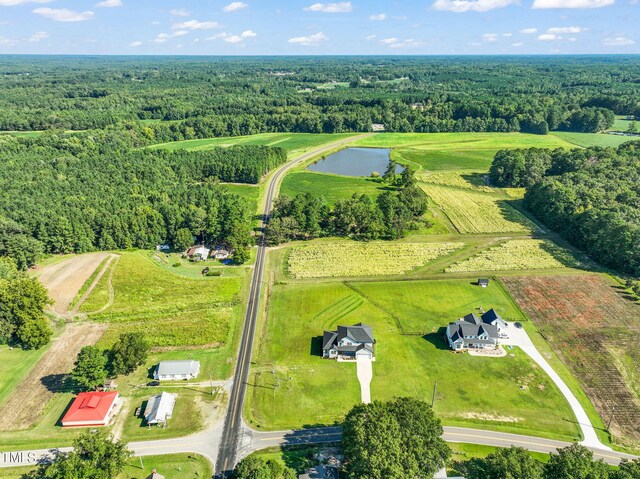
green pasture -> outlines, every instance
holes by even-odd
[[[565,132],[553,132],[549,135],[554,136],[571,144],[572,147],[590,147],[594,146],[599,147],[616,147],[624,143],[639,139],[637,138],[613,135],[601,133],[587,133]]]
[[[183,149],[187,149],[193,151],[206,150],[218,147],[226,147],[236,145],[256,145],[277,146],[285,149],[293,156],[307,149],[325,144],[334,142],[354,135],[353,133],[343,134],[322,134],[300,133],[266,133],[246,136],[200,139],[179,141],[159,144],[148,147],[154,149],[166,149],[170,150]]]
[[[330,205],[335,204],[338,200],[350,198],[355,192],[359,195],[363,194],[375,198],[386,190],[396,190],[381,182],[371,178],[357,177],[353,177],[299,170],[289,173],[283,180],[280,190],[281,193],[291,196],[307,193],[318,196],[323,196]]]
[[[238,184],[224,183],[224,185],[229,192],[240,196],[248,200],[253,204],[257,203],[260,193],[260,189],[257,185],[245,184]]]
[[[509,318],[522,318],[498,285],[485,290],[463,281],[392,282],[376,283],[277,284],[273,288],[268,317],[263,323],[248,387],[246,416],[251,426],[266,429],[298,428],[309,425],[328,425],[340,420],[352,406],[360,402],[360,392],[354,364],[325,360],[320,357],[322,332],[342,324],[353,324],[361,321],[373,326],[377,342],[376,361],[373,366],[372,398],[384,400],[407,395],[430,401],[434,382],[439,382],[435,408],[445,424],[499,430],[517,433],[541,435],[567,440],[577,440],[579,432],[568,404],[547,376],[521,351],[513,348],[505,358],[484,358],[452,353],[445,344],[443,328],[461,314],[475,311],[476,306],[495,307]],[[427,334],[401,335],[398,325],[403,322]]]
[[[106,347],[113,343],[122,332],[144,331],[145,336],[153,347],[162,349],[178,347],[206,346],[220,353],[221,366],[214,369],[215,375],[225,377],[228,371],[227,356],[233,355],[236,328],[243,309],[242,290],[245,275],[249,274],[247,268],[242,268],[235,274],[221,277],[191,278],[172,272],[172,266],[161,265],[145,251],[121,252],[120,257],[103,277],[80,310],[88,315],[91,320],[109,323],[109,327],[99,344]],[[111,287],[109,281],[112,276]]]
[[[352,146],[388,148],[394,148],[393,154],[398,161],[412,163],[421,168],[434,171],[439,170],[452,170],[465,169],[488,170],[494,155],[499,149],[514,148],[527,148],[534,147],[543,148],[574,147],[571,144],[557,137],[516,133],[380,133],[354,142]]]
[[[6,345],[0,345],[0,405],[12,394],[15,389],[29,373],[29,372],[48,348],[46,347],[39,350],[24,350],[20,348],[11,348]]]

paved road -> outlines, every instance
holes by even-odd
[[[259,236],[257,255],[248,302],[233,384],[216,464],[216,476],[222,478],[227,477],[235,465],[236,461],[236,453],[242,425],[242,414],[244,399],[249,371],[259,307],[263,273],[266,256],[266,246]],[[327,145],[304,154],[292,160],[278,169],[269,180],[262,217],[262,229],[267,224],[273,201],[278,190],[279,183],[289,169],[301,162],[345,144],[350,143],[367,135],[356,136]]]

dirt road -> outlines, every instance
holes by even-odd
[[[74,361],[79,351],[83,346],[95,344],[100,338],[106,328],[105,324],[83,323],[77,324],[68,324],[62,335],[54,341],[49,349],[4,404],[0,410],[0,431],[4,431],[26,429],[37,421],[56,391],[62,389],[64,376],[72,369]]]
[[[99,266],[103,260],[110,255],[107,253],[91,253],[77,256],[43,268],[38,276],[41,283],[47,288],[49,295],[54,300],[53,310],[60,315],[64,315],[68,310],[71,303],[85,283]]]

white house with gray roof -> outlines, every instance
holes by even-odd
[[[331,359],[349,359],[354,360],[358,357],[366,357],[370,359],[375,359],[374,350],[375,341],[371,327],[360,323],[353,326],[338,326],[337,331],[325,331],[323,337],[323,357]]]
[[[455,351],[460,351],[468,349],[495,349],[499,344],[499,339],[506,336],[506,332],[507,324],[493,308],[485,313],[480,317],[473,313],[469,314],[455,322],[450,323],[447,327],[446,334],[446,338],[450,347]]]
[[[154,379],[159,380],[185,380],[197,378],[200,371],[200,362],[195,360],[175,360],[171,361],[161,361],[154,372]]]
[[[144,417],[147,424],[152,425],[160,424],[164,425],[172,416],[176,400],[176,395],[165,392],[162,393],[153,397],[148,400],[144,413]]]

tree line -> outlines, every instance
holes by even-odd
[[[311,62],[304,58],[180,59],[134,58],[123,60],[77,58],[33,60],[25,57],[1,59],[0,66],[5,73],[0,79],[0,130],[95,130],[135,122],[155,142],[209,137],[245,135],[266,132],[290,132],[331,133],[368,131],[373,123],[383,123],[389,131],[441,132],[452,131],[518,131],[544,134],[550,130],[597,131],[609,127],[613,113],[640,116],[640,95],[637,58],[553,58],[408,58],[376,57],[322,58]]]
[[[396,239],[404,237],[408,232],[425,224],[423,217],[427,210],[427,196],[415,183],[413,171],[407,167],[399,178],[395,178],[395,164],[392,160],[385,176],[388,178],[390,191],[384,191],[375,200],[364,194],[355,193],[350,198],[338,200],[332,208],[328,206],[324,198],[307,193],[297,195],[293,198],[281,194],[276,200],[266,230],[267,241],[271,244],[278,244],[295,239],[306,240],[324,236],[348,237],[357,240]]]
[[[497,186],[527,187],[523,205],[538,219],[603,264],[640,277],[640,141],[626,143],[616,148],[592,148],[568,150],[558,149],[553,151],[542,149],[514,150],[504,150],[497,153],[491,166],[489,178]]]
[[[132,148],[130,138],[112,142],[111,132],[100,135],[88,134],[77,136],[51,134],[36,138],[0,137],[0,255],[7,255],[15,260],[21,270],[33,265],[41,253],[81,253],[89,251],[134,248],[150,248],[162,242],[182,246],[195,240],[210,243],[223,240],[238,253],[235,259],[244,258],[251,241],[251,229],[255,206],[239,195],[230,193],[220,181],[255,183],[268,171],[287,160],[283,149],[263,146],[243,146],[198,152],[153,150]]]

